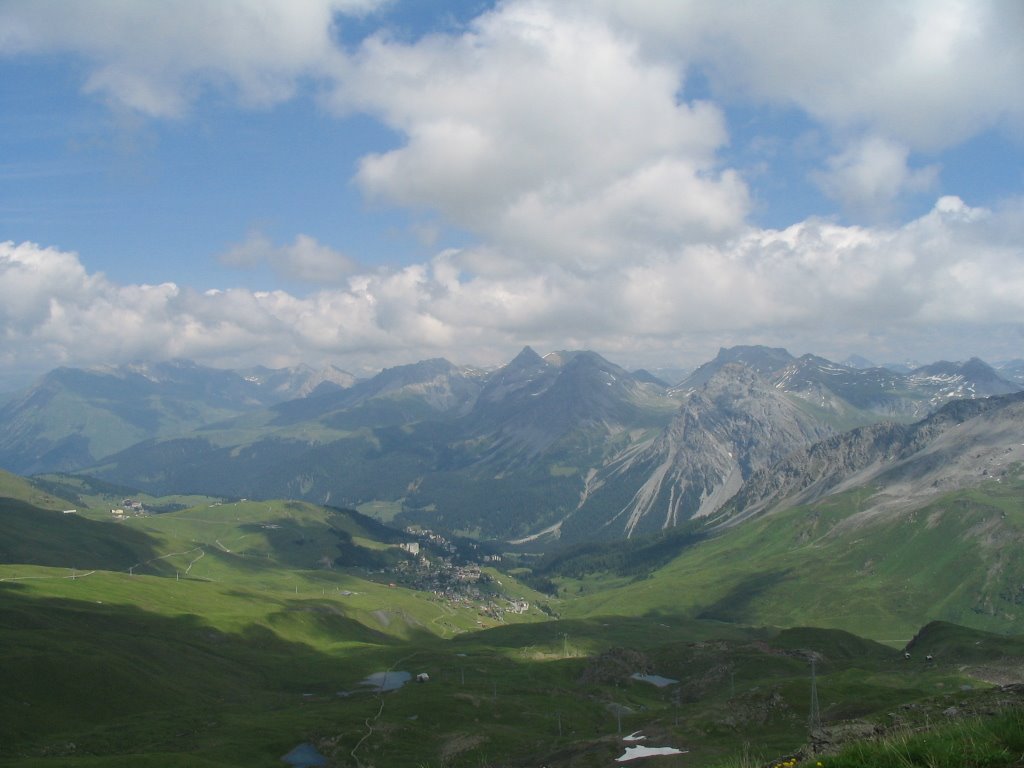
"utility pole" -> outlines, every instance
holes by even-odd
[[[816,661],[813,655],[811,658],[811,693],[809,723],[809,730],[812,732],[821,728],[821,723],[820,711],[816,683]]]

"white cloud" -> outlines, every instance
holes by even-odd
[[[307,0],[297,3],[286,0],[222,0],[212,3],[201,0],[150,1],[98,0],[87,3],[35,0],[30,3],[6,3],[0,6],[0,55],[75,52],[92,63],[83,90],[102,96],[115,105],[155,117],[177,117],[185,113],[198,92],[205,88],[225,88],[249,106],[268,106],[292,97],[300,77],[321,77],[327,69],[336,68],[341,55],[331,36],[336,14],[362,14],[377,8],[384,0]]]
[[[423,236],[452,225],[475,234],[480,242],[401,269],[361,274],[347,257],[303,234],[283,246],[256,232],[220,257],[238,267],[266,265],[284,275],[328,287],[309,296],[236,289],[203,293],[176,285],[123,285],[86,269],[75,254],[28,244],[0,243],[0,362],[13,369],[179,355],[220,364],[330,360],[352,368],[399,363],[439,354],[463,361],[498,362],[524,342],[547,348],[585,346],[650,364],[686,352],[695,363],[721,343],[772,343],[828,354],[889,346],[893,356],[1019,355],[1015,319],[1024,317],[1024,205],[1014,201],[989,211],[943,197],[929,214],[904,225],[852,227],[812,218],[780,230],[754,229],[746,219],[751,204],[745,179],[719,159],[730,138],[722,103],[795,107],[811,117],[822,145],[839,147],[816,177],[822,188],[849,209],[881,218],[905,196],[930,191],[939,171],[911,166],[910,157],[949,147],[990,128],[1024,128],[1023,6],[1020,2],[917,0],[896,5],[805,2],[711,3],[694,0],[507,1],[459,31],[405,42],[379,33],[348,53],[337,42],[338,14],[370,12],[378,0],[115,2],[69,2],[0,3],[0,55],[70,53],[86,60],[84,88],[120,107],[161,118],[185,115],[201,93],[213,90],[255,107],[290,99],[305,79],[315,79],[329,109],[372,114],[396,133],[399,145],[363,157],[355,180],[368,198],[427,212]],[[712,101],[686,99],[686,74],[707,72]]]
[[[815,181],[828,196],[842,203],[847,210],[873,217],[883,216],[893,210],[893,204],[904,195],[924,192],[936,186],[940,168],[935,165],[914,169],[908,167],[908,149],[890,140],[875,136],[870,136],[852,144],[838,154],[828,158],[826,171],[814,174]]]
[[[310,236],[299,234],[291,245],[277,246],[265,235],[258,231],[251,231],[243,242],[233,246],[218,257],[220,262],[233,267],[248,268],[267,265],[284,278],[324,285],[339,284],[357,268],[355,262],[342,253],[320,243]]]
[[[748,208],[747,189],[737,174],[718,168],[715,154],[728,140],[721,110],[706,102],[679,103],[681,80],[676,68],[646,58],[632,39],[617,34],[599,19],[558,12],[545,3],[505,4],[475,20],[466,32],[403,43],[380,35],[367,40],[350,63],[349,76],[341,81],[332,101],[334,109],[370,111],[406,137],[403,147],[364,157],[356,179],[369,197],[405,206],[437,210],[450,222],[500,243],[504,252],[528,264],[553,258],[584,272],[628,256],[628,252],[729,235],[740,226]]]
[[[443,355],[460,362],[499,363],[525,342],[544,350],[576,346],[596,349],[629,364],[699,363],[721,343],[767,343],[842,357],[852,350],[923,359],[976,355],[997,359],[1019,356],[1019,319],[1024,316],[1024,200],[994,210],[972,208],[955,197],[945,197],[926,215],[901,227],[875,228],[845,226],[812,219],[781,230],[750,230],[722,244],[690,244],[586,276],[555,263],[540,265],[533,273],[467,274],[460,267],[472,254],[453,251],[405,269],[352,276],[346,285],[305,296],[238,289],[201,293],[174,285],[118,285],[83,268],[76,255],[30,244],[0,243],[0,361],[10,370],[179,356],[220,365],[266,362],[331,362],[356,370]]]
[[[202,0],[95,0],[89,3],[37,0],[0,3],[0,54],[72,52],[91,61],[86,87],[118,103],[150,115],[181,115],[200,87],[227,85],[249,104],[274,104],[293,94],[297,79],[309,75],[339,80],[345,90],[367,97],[377,82],[401,89],[388,103],[370,99],[392,125],[454,132],[464,140],[475,121],[444,126],[423,118],[438,114],[462,116],[466,97],[508,95],[514,103],[531,107],[522,113],[523,137],[536,141],[540,132],[533,118],[551,108],[550,125],[556,135],[588,116],[565,110],[564,98],[594,105],[603,92],[630,98],[635,106],[659,89],[659,78],[675,79],[672,69],[696,65],[710,73],[717,98],[747,98],[756,102],[796,106],[830,126],[874,132],[918,150],[946,148],[994,125],[1024,126],[1024,93],[1017,85],[1024,68],[1024,49],[1019,42],[1024,23],[1024,6],[1016,0],[913,0],[896,4],[819,3],[771,0],[755,3],[709,3],[702,0],[514,0],[480,16],[464,36],[435,36],[406,47],[380,36],[363,52],[370,71],[351,73],[333,30],[346,16],[370,14],[389,0],[222,0],[213,4]],[[457,77],[450,90],[439,84],[417,93],[424,74]],[[557,80],[568,70],[579,93],[570,93]],[[648,131],[672,130],[671,120],[645,124]],[[629,115],[604,114],[617,127],[628,125]],[[600,142],[608,133],[597,124],[588,138]],[[653,113],[643,109],[635,115],[637,126]],[[579,56],[586,55],[588,66],[578,71]],[[475,78],[466,78],[473,66],[482,67]],[[627,92],[630,84],[643,86],[635,95]]]
[[[1024,89],[1015,87],[1024,71],[1024,5],[1014,0],[912,0],[898,5],[800,2],[710,3],[694,0],[511,0],[483,13],[464,30],[403,43],[382,33],[370,37],[351,55],[340,46],[336,29],[350,15],[371,13],[388,0],[246,0],[155,2],[100,0],[87,4],[40,0],[0,5],[0,54],[71,52],[87,59],[85,90],[149,116],[181,116],[204,90],[226,92],[248,106],[269,106],[290,98],[303,80],[313,79],[335,110],[370,112],[404,137],[402,146],[363,157],[356,180],[369,197],[395,205],[436,210],[448,223],[490,239],[529,269],[535,260],[557,258],[584,272],[635,252],[735,235],[751,207],[743,177],[719,164],[718,155],[729,139],[720,103],[796,106],[828,130],[838,151],[821,171],[822,188],[853,211],[879,216],[906,191],[919,191],[938,175],[935,167],[909,170],[904,153],[943,150],[991,128],[1006,128],[1024,136]],[[707,73],[715,102],[681,100],[687,73]]]
[[[577,6],[602,9],[621,26],[639,35],[652,48],[709,71],[717,98],[744,98],[754,102],[794,106],[839,131],[866,130],[902,143],[915,150],[934,150],[952,146],[986,129],[1007,125],[1019,134],[1024,127],[1024,89],[1017,87],[1024,69],[1024,47],[1019,43],[1024,25],[1024,5],[1014,0],[914,0],[898,3],[827,3],[780,0],[752,3],[708,3],[701,0],[578,0]]]

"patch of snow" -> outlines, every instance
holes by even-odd
[[[624,754],[616,759],[616,762],[621,763],[648,757],[669,755],[684,754],[689,750],[681,750],[671,747],[660,747],[632,746],[626,748]]]
[[[623,737],[623,741],[628,742],[633,742],[645,740],[647,738],[640,732],[638,731]]]

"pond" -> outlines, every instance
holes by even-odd
[[[411,673],[403,671],[386,671],[371,674],[360,683],[360,685],[373,687],[376,691],[383,692],[395,690],[399,689],[412,679]]]
[[[316,768],[320,766],[326,766],[328,762],[327,758],[318,752],[312,744],[305,743],[297,746],[281,758],[282,761],[287,763],[295,768]]]
[[[633,673],[630,678],[637,680],[650,683],[658,687],[665,687],[679,682],[678,680],[672,679],[658,675],[649,674]]]

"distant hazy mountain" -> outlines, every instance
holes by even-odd
[[[880,367],[866,358],[856,354],[854,354],[847,357],[842,363],[843,366],[859,369],[866,369]]]
[[[912,421],[921,418],[952,399],[982,397],[1011,393],[1022,389],[1021,384],[1001,378],[995,370],[977,358],[961,363],[940,362],[929,366],[918,366],[903,373],[884,367],[856,367],[838,364],[810,354],[795,358],[783,349],[760,347],[736,347],[721,350],[715,359],[703,365],[671,391],[679,393],[694,391],[708,381],[714,373],[730,363],[741,363],[756,371],[778,389],[800,399],[815,414],[840,430],[884,420]]]
[[[929,405],[934,409],[953,399],[985,397],[1007,394],[1022,390],[1020,385],[1002,378],[992,367],[977,358],[972,358],[964,363],[942,361],[918,368],[908,374],[907,379],[911,387],[929,395]]]
[[[280,401],[288,400],[307,396],[318,390],[344,389],[353,386],[357,380],[352,374],[332,366],[327,366],[318,370],[304,364],[295,367],[280,369],[272,369],[261,366],[236,371],[247,381],[258,384],[262,390],[273,392],[273,397]]]
[[[835,432],[881,421],[911,422],[955,398],[975,398],[1022,389],[979,360],[920,367],[908,375],[881,368],[857,369],[810,355],[795,358],[782,348],[744,347],[726,348],[673,389],[645,372],[632,373],[590,351],[558,351],[542,357],[528,347],[506,365],[490,372],[435,359],[388,369],[360,382],[335,369],[217,371],[186,363],[93,371],[55,370],[26,393],[0,406],[0,460],[22,473],[83,468],[101,479],[161,494],[183,492],[254,498],[293,498],[345,506],[384,502],[401,525],[413,523],[491,538],[568,541],[648,532],[712,513],[760,469]]]
[[[751,369],[768,380],[773,379],[776,374],[794,361],[794,357],[785,349],[760,346],[736,346],[729,348],[721,348],[714,359],[700,366],[691,374],[674,387],[672,391],[684,393],[698,389],[707,383],[722,367],[734,363],[739,363]]]
[[[650,410],[663,415],[673,404],[665,397],[663,384],[636,377],[593,352],[555,352],[542,359],[528,347],[514,360],[491,376],[467,422],[476,437],[491,436],[493,444],[487,456],[501,455],[520,461],[542,454],[568,435],[581,434],[604,440],[629,428],[650,425]]]
[[[637,369],[630,372],[637,381],[654,384],[662,388],[667,389],[671,386],[671,382],[660,376],[656,375],[645,369]]]
[[[24,392],[12,394],[0,407],[0,466],[20,474],[75,470],[89,465],[131,445],[150,438],[187,432],[202,426],[279,402],[326,380],[345,381],[343,372],[325,373],[306,368],[242,373],[200,366],[187,360],[151,364],[143,363],[85,370],[61,367],[45,375]]]
[[[112,457],[96,470],[103,478],[160,492],[185,488],[213,494],[259,497],[291,497],[352,506],[375,499],[401,502],[403,520],[496,536],[523,534],[575,508],[585,473],[635,440],[662,429],[678,406],[659,385],[641,380],[592,352],[560,352],[543,359],[528,347],[506,366],[488,373],[435,360],[387,370],[344,391],[323,393],[284,403],[176,438],[145,442]]]
[[[993,366],[997,372],[1003,379],[1014,382],[1020,385],[1024,385],[1024,360],[1016,359],[1017,360],[1003,361]]]

